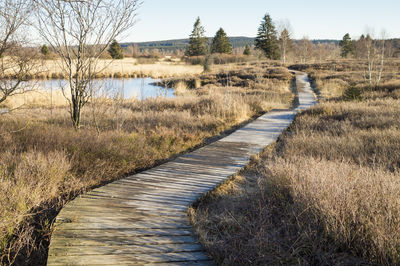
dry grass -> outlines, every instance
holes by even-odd
[[[201,66],[187,65],[179,63],[161,62],[157,62],[153,64],[142,64],[133,58],[126,58],[121,60],[111,60],[103,59],[98,63],[98,67],[97,69],[102,71],[98,74],[98,78],[111,77],[121,78],[126,77],[144,77],[163,78],[177,76],[200,74],[203,70]],[[59,63],[55,60],[47,60],[42,67],[42,75],[38,78],[62,78],[62,72]]]
[[[42,107],[47,106],[60,107],[68,105],[68,103],[61,90],[53,91],[53,92],[42,90],[32,90],[26,92],[22,94],[18,94],[10,96],[5,101],[1,103],[1,106],[4,106],[10,109],[23,108],[29,108]]]
[[[264,264],[339,265],[381,264],[391,265],[400,263],[400,179],[400,126],[398,118],[400,114],[399,92],[400,88],[397,78],[387,74],[382,84],[372,88],[356,82],[357,74],[347,72],[348,68],[327,75],[319,73],[320,69],[313,68],[315,81],[327,84],[332,81],[330,76],[338,77],[349,86],[353,83],[360,92],[360,97],[352,101],[340,94],[301,114],[277,143],[264,152],[261,158],[256,159],[237,179],[230,182],[208,196],[191,211],[192,221],[208,251],[219,264],[232,265]]]
[[[46,250],[53,220],[57,211],[70,199],[86,190],[154,165],[203,143],[209,138],[232,128],[256,115],[275,107],[289,107],[292,96],[289,89],[290,75],[285,79],[276,80],[280,87],[274,91],[273,84],[266,79],[260,80],[258,88],[246,87],[209,85],[182,91],[183,96],[171,99],[159,98],[146,100],[142,102],[134,100],[116,101],[101,99],[86,106],[83,112],[82,128],[78,132],[72,128],[66,107],[51,108],[32,108],[18,110],[10,114],[0,115],[0,148],[2,152],[0,159],[0,221],[0,253],[2,263],[30,264],[43,264],[46,259]]]
[[[151,63],[143,60],[131,58],[126,58],[120,60],[104,59],[100,59],[97,64],[96,71],[98,72],[95,77],[99,78],[116,77],[114,78],[142,77],[165,78],[175,76],[183,76],[200,74],[203,70],[203,67],[199,65],[190,65],[179,62],[170,62],[159,60]],[[50,59],[38,62],[35,72],[30,74],[25,78],[32,79],[60,79],[65,78],[67,74],[62,72],[61,61],[58,59]],[[13,78],[13,74],[10,70],[9,73],[6,73],[6,77]]]

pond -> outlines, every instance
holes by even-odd
[[[154,84],[160,80],[149,78],[137,78],[117,79],[110,78],[106,79],[99,79],[94,81],[92,86],[96,92],[95,94],[100,97],[112,97],[119,96],[125,99],[130,99],[135,98],[141,100],[149,98],[153,98],[162,97],[171,98],[175,97],[174,93],[174,89],[170,88],[166,88],[154,85]],[[60,90],[64,87],[69,91],[67,86],[68,82],[65,80],[44,80],[37,83],[38,88],[44,90]]]

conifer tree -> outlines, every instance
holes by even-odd
[[[48,49],[47,45],[43,45],[40,50],[41,52],[44,56],[48,56],[50,54],[49,47]]]
[[[115,40],[113,40],[108,51],[112,58],[115,59],[122,59],[124,58],[123,51],[119,43]]]
[[[224,30],[221,27],[217,32],[215,36],[212,41],[211,48],[211,52],[214,53],[222,53],[231,54],[233,50],[232,47],[232,46],[228,37]]]
[[[207,37],[204,36],[205,31],[203,26],[201,26],[200,18],[198,17],[195,22],[193,30],[190,36],[189,44],[186,48],[186,50],[185,54],[188,56],[196,56],[205,55],[207,52]]]
[[[263,19],[258,29],[258,33],[256,38],[255,41],[255,47],[263,51],[266,57],[270,59],[279,59],[280,56],[276,29],[269,14],[266,14]]]
[[[243,54],[244,55],[248,56],[252,53],[251,52],[250,48],[248,44],[246,44]]]
[[[343,37],[339,44],[341,48],[341,56],[344,58],[348,56],[349,55],[354,54],[354,45],[349,34],[347,32]]]

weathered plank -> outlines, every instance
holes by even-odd
[[[138,229],[192,229],[187,219],[174,220],[168,219],[163,218],[162,221],[153,221],[156,219],[149,220],[137,221],[135,222],[119,220],[118,221],[107,219],[109,220],[103,219],[99,221],[93,218],[91,219],[82,219],[79,221],[71,223],[65,223],[59,222],[57,231],[70,230],[77,230],[104,229],[122,229],[120,230],[131,229],[133,230]]]
[[[68,265],[72,260],[78,265],[111,265],[124,264],[122,265],[131,264],[129,265],[141,264],[147,262],[180,262],[182,261],[187,262],[192,261],[196,262],[203,261],[209,261],[210,259],[203,252],[199,252],[195,251],[195,252],[164,253],[140,254],[134,254],[100,255],[102,256],[95,255],[73,256],[49,256],[48,264],[57,265]]]
[[[75,238],[72,236],[67,237],[63,236],[58,236],[58,233],[55,233],[55,239],[52,241],[55,246],[60,247],[64,247],[66,251],[71,246],[82,246],[80,247],[91,246],[114,246],[119,245],[123,246],[134,245],[155,245],[178,244],[183,244],[188,243],[193,244],[197,243],[197,239],[193,236],[142,236],[138,237],[118,236],[104,236],[82,237],[77,237]],[[84,251],[84,247],[83,250],[83,254],[85,254]]]
[[[119,245],[115,246],[95,246],[77,247],[77,246],[66,249],[62,248],[57,248],[53,249],[53,254],[56,256],[66,256],[70,255],[74,256],[78,256],[82,254],[82,249],[85,248],[85,255],[101,255],[124,254],[137,254],[166,253],[170,253],[178,250],[181,252],[195,252],[204,251],[203,247],[199,244],[169,244],[167,245],[127,245],[123,246]]]
[[[314,97],[306,76],[297,74],[298,85],[303,87],[298,92],[299,106],[294,110],[286,110],[274,111],[264,115],[228,136],[211,144],[179,157],[172,161],[136,175],[128,177],[96,189],[75,199],[64,207],[57,218],[51,241],[48,260],[48,265],[134,265],[139,264],[198,265],[214,265],[198,243],[187,218],[186,212],[191,203],[204,193],[213,189],[248,163],[251,156],[259,152],[275,140],[279,135],[292,121],[297,112],[314,104]]]

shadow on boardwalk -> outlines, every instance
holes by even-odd
[[[276,140],[282,131],[289,126],[298,111],[316,103],[306,74],[297,73],[297,79],[299,106],[294,110],[273,111],[264,115],[228,136],[218,141],[159,166],[136,175],[105,185],[77,198],[65,206],[57,217],[55,230],[51,240],[48,261],[48,265],[99,265],[165,263],[181,265],[188,264],[213,264],[197,240],[188,221],[187,208],[204,193],[213,189],[247,164],[251,156],[260,152],[269,144]]]

